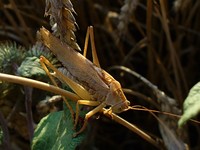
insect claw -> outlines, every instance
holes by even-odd
[[[126,111],[132,109],[131,105],[130,107],[129,105],[128,108],[123,111]]]
[[[113,118],[111,106],[110,108],[105,110],[104,112],[103,110],[103,114],[107,114],[111,117],[110,118],[114,119]]]

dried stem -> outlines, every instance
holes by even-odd
[[[0,73],[0,80],[3,81],[14,83],[20,84],[23,85],[29,86],[40,89],[51,92],[57,94],[65,96],[73,100],[74,99],[81,99],[75,94],[67,91],[51,85],[46,83],[30,79],[22,77],[20,77],[12,75]]]
[[[17,76],[0,73],[0,79],[1,81],[5,81],[13,83],[15,83],[19,84],[33,87],[48,91],[65,96],[71,99],[75,99],[78,100],[79,98],[78,96],[72,93],[59,88],[45,83],[43,82],[38,81],[30,79],[25,78],[23,77],[19,77]],[[112,118],[113,120],[129,129],[137,134],[150,143],[157,147],[159,147],[159,143],[148,135],[148,134],[144,132],[134,125],[125,120],[117,115],[113,113],[112,112],[112,117],[106,113],[105,115]],[[106,111],[106,109],[101,110],[104,111]]]
[[[160,143],[158,141],[160,140],[156,139],[156,140],[154,139],[146,133],[138,128],[138,127],[130,123],[117,115],[113,113],[112,112],[112,117],[107,113],[105,113],[106,116],[111,118],[118,123],[124,126],[130,130],[137,134],[144,139],[153,145],[158,148],[160,148]],[[104,109],[103,107],[103,111],[106,111],[105,107]]]

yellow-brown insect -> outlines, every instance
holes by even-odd
[[[62,43],[59,39],[52,35],[49,31],[44,28],[41,28],[39,34],[40,32],[40,38],[46,47],[47,47],[55,54],[57,58],[63,65],[67,70],[66,76],[63,75],[55,68],[43,57],[41,57],[42,64],[45,68],[44,63],[51,68],[61,80],[64,80],[77,94],[81,98],[77,102],[77,106],[75,123],[75,127],[78,121],[79,108],[79,104],[93,106],[97,107],[86,114],[84,126],[81,129],[77,134],[81,133],[85,129],[87,122],[88,118],[101,110],[106,106],[110,106],[110,110],[106,112],[110,114],[112,113],[119,113],[128,109],[130,102],[126,98],[122,90],[120,83],[113,78],[112,76],[102,69],[99,66],[98,60],[93,63],[84,56],[70,47],[66,43]],[[92,27],[88,27],[88,33],[86,39],[93,33]],[[93,51],[93,56],[96,56],[96,52]],[[77,87],[77,83],[78,85],[78,90]]]

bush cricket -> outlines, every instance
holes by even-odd
[[[61,42],[61,41],[52,35],[49,31],[44,28],[40,28],[39,37],[43,44],[50,49],[67,70],[67,76],[65,76],[61,73],[42,56],[41,57],[41,63],[46,72],[50,75],[47,70],[46,66],[50,67],[54,72],[58,78],[67,83],[72,89],[80,98],[77,102],[76,109],[75,128],[78,121],[79,109],[79,105],[97,106],[95,108],[87,113],[85,117],[83,127],[75,134],[77,135],[83,131],[86,127],[88,119],[95,114],[100,111],[106,106],[111,106],[105,113],[111,114],[114,113],[119,113],[125,111],[129,109],[130,102],[126,98],[122,90],[120,83],[113,78],[112,76],[102,69],[101,69],[98,61],[94,44],[93,27],[88,27],[86,38],[85,46],[83,55],[73,49],[66,44]],[[92,53],[94,61],[94,64],[84,56],[86,56],[86,52],[89,35],[91,40]]]

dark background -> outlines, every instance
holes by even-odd
[[[140,74],[149,80],[161,90],[169,96],[175,99],[178,106],[181,110],[183,102],[192,86],[200,80],[200,53],[199,49],[200,45],[200,24],[199,20],[200,16],[200,2],[194,0],[178,1],[164,1],[164,5],[166,12],[166,18],[163,17],[160,1],[146,1],[142,0],[138,1],[106,0],[72,0],[77,15],[74,14],[78,25],[76,34],[77,42],[83,50],[86,32],[89,25],[94,26],[95,40],[96,47],[101,67],[107,71],[121,83],[123,88],[130,89],[134,92],[125,95],[131,101],[131,105],[141,105],[151,109],[157,109],[152,103],[145,100],[149,98],[157,104],[156,98],[151,89],[135,77],[118,69],[112,69],[113,66],[118,65],[126,66]],[[21,45],[28,49],[36,43],[36,33],[39,28],[44,26],[50,30],[49,19],[44,17],[45,5],[45,0],[0,0],[0,42],[11,41],[15,41],[17,45]],[[127,129],[102,116],[100,119],[91,119],[88,131],[88,136],[79,147],[82,149],[138,149],[154,149],[156,148],[140,137]],[[0,110],[4,121],[9,115],[13,116],[7,122],[9,141],[14,149],[29,149],[30,144],[27,126],[27,122],[23,114],[25,109],[23,99],[24,97],[19,88],[11,88],[6,96],[2,96],[0,100]],[[160,137],[158,126],[158,122],[149,113],[140,111],[128,111],[120,115],[128,121],[137,125],[146,131],[150,134]],[[189,135],[187,139],[192,149],[199,149],[199,128],[197,124],[189,123],[188,130],[184,130]],[[36,115],[36,107],[38,100],[33,103],[33,115]],[[0,66],[10,62],[6,59]],[[163,23],[165,21],[169,29],[169,32]],[[1,92],[5,92],[5,88],[1,87]],[[87,58],[91,59],[90,50]],[[34,121],[38,122],[41,116]],[[11,115],[14,109],[15,113]],[[14,99],[12,95],[16,95]]]

